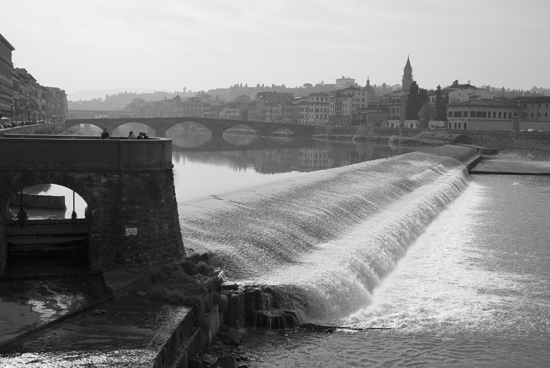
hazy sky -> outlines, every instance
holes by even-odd
[[[534,86],[550,88],[550,0],[424,0],[326,0],[148,0],[7,0],[2,2],[0,32],[15,48],[13,59],[15,66],[25,68],[43,85],[60,87],[70,94],[78,91],[123,88],[141,88],[166,91],[211,89],[241,83],[253,86],[257,84],[285,84],[290,87],[319,82],[332,83],[341,76],[352,77],[363,86],[369,76],[372,84],[400,84],[406,58],[410,55],[414,78],[423,89],[449,85],[455,80],[476,85],[529,89]]]

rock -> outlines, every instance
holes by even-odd
[[[238,368],[237,362],[234,357],[230,356],[223,356],[218,359],[218,366],[221,368]]]
[[[215,360],[211,355],[207,354],[204,354],[200,356],[200,361],[204,363],[209,364],[213,362]]]
[[[143,291],[137,291],[136,294],[137,296],[144,297],[148,294],[147,293]]]
[[[237,284],[222,284],[222,290],[237,290],[239,289],[239,285]]]
[[[188,364],[188,368],[204,368],[204,364],[201,361],[193,359],[194,360],[189,361]]]
[[[231,327],[227,332],[227,336],[231,342],[235,344],[235,345],[239,345],[241,340],[242,336],[235,328]]]
[[[91,314],[93,315],[97,315],[102,314],[101,310],[93,310]]]

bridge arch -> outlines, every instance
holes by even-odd
[[[4,187],[4,194],[0,202],[0,213],[6,214],[6,225],[2,225],[3,234],[0,238],[0,253],[3,265],[12,275],[22,272],[25,268],[29,268],[36,272],[48,263],[47,272],[52,272],[52,268],[69,270],[65,267],[70,267],[71,272],[80,269],[91,269],[91,250],[89,238],[92,230],[96,232],[96,220],[101,219],[100,206],[89,189],[79,184],[79,181],[67,173],[59,174],[44,172],[31,173],[27,172],[19,172],[12,176],[11,180],[2,180]],[[53,184],[62,186],[75,192],[87,203],[86,213],[94,212],[95,216],[87,216],[83,212],[79,218],[72,219],[65,216],[61,219],[30,219],[23,222],[19,219],[7,219],[13,215],[19,216],[19,213],[8,213],[9,205],[19,206],[18,202],[14,200],[17,194],[28,188],[40,184]],[[22,207],[30,213],[30,208],[23,205]]]
[[[278,123],[242,120],[234,120],[214,118],[177,117],[163,118],[157,117],[155,118],[117,118],[95,119],[78,119],[65,121],[65,126],[69,127],[77,124],[86,123],[91,123],[111,131],[116,127],[128,122],[136,122],[145,124],[155,130],[156,136],[165,137],[166,130],[179,123],[189,122],[193,122],[204,126],[211,131],[213,136],[223,136],[224,131],[236,125],[245,125],[255,130],[259,136],[268,136],[274,131],[281,128],[286,128],[292,131],[296,137],[311,137],[315,132],[315,126],[296,124]]]

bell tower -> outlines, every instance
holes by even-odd
[[[402,79],[402,90],[409,93],[411,85],[413,81],[412,69],[409,58],[408,56],[407,61],[404,69],[404,73]]]

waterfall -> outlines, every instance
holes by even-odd
[[[263,290],[268,296],[255,298],[256,308],[294,311],[299,319],[322,323],[333,322],[371,303],[373,289],[392,271],[399,260],[439,213],[461,193],[468,183],[468,175],[463,164],[473,158],[475,153],[467,148],[452,146],[445,146],[398,156],[310,174],[296,179],[255,188],[251,191],[229,193],[223,196],[180,206],[181,224],[186,247],[213,253],[214,262],[223,269],[228,279],[241,285]],[[265,301],[269,299],[269,305],[258,306]]]

